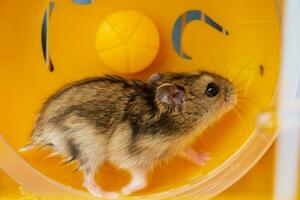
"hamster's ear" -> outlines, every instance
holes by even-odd
[[[152,74],[149,78],[148,81],[148,83],[152,84],[150,83],[154,83],[160,80],[161,80],[162,76],[161,78],[161,74],[157,73]]]
[[[185,93],[184,89],[173,84],[172,84],[166,83],[168,84],[164,84],[158,87],[156,92],[156,96],[159,101],[167,104],[171,106],[176,106],[180,108],[182,108],[185,98]]]

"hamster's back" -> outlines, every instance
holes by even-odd
[[[104,76],[102,77],[89,78],[66,85],[49,98],[43,106],[40,112],[34,128],[33,127],[32,136],[33,143],[42,145],[53,144],[49,141],[49,137],[53,137],[53,134],[71,134],[63,137],[67,137],[76,132],[76,129],[82,129],[83,127],[93,129],[96,134],[106,134],[104,130],[113,125],[111,123],[121,117],[125,106],[127,105],[128,98],[130,91],[130,85],[127,80],[117,76]]]

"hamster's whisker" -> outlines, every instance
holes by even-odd
[[[233,111],[234,111],[236,115],[239,119],[241,122],[243,126],[246,130],[248,129],[248,125],[245,117],[244,116],[243,114],[242,116],[242,111],[236,106],[233,107]]]
[[[246,129],[247,129],[247,126],[245,121],[241,116],[238,111],[234,108],[233,110],[237,117],[240,121],[241,122],[243,127]]]
[[[232,76],[231,81],[231,82],[235,82],[241,73],[242,72],[246,69],[242,68],[237,72],[231,73],[229,75],[231,78]]]
[[[238,82],[232,83],[235,88],[236,88],[235,91],[239,94],[244,96],[250,93],[254,95],[257,91],[257,87],[256,89],[253,85],[248,85],[247,87],[246,79],[244,79],[237,83]]]
[[[251,92],[252,93],[257,92],[257,90],[258,89],[254,88],[241,89],[240,90],[239,85],[235,85],[233,86],[237,88],[237,90],[236,90],[238,94],[243,94],[243,95],[247,94]]]
[[[238,65],[241,66],[241,69],[235,74],[231,80],[232,83],[234,83],[238,82],[238,86],[239,85],[248,79],[249,75],[243,77],[243,79],[239,81],[238,78],[240,77],[241,73],[245,71],[245,70],[250,71],[251,71],[251,75],[252,79],[255,78],[259,77],[258,76],[258,72],[257,74],[253,72],[257,71],[253,68],[246,67],[249,66],[250,63],[252,63],[252,61],[250,61],[245,65]],[[249,74],[248,72],[247,74]]]
[[[249,70],[255,70],[253,68],[249,68],[249,66],[254,60],[254,58],[250,59],[246,64],[235,64],[235,65],[243,68],[244,69],[249,69],[247,70],[251,69]]]
[[[252,97],[256,97],[257,96],[254,90],[252,90],[248,91],[250,92],[246,91],[247,92],[246,94],[242,91],[236,91],[236,95],[235,96],[237,100],[242,100],[250,102],[250,101],[256,105],[258,105],[258,102]]]
[[[242,102],[241,103],[246,105],[247,106],[257,106],[258,108],[259,104],[255,101],[253,100],[248,98],[238,97],[237,96],[238,102]]]
[[[252,103],[256,105],[258,105],[258,101],[257,103],[255,100],[244,95],[240,95],[239,92],[236,97],[238,98],[236,99],[243,101]]]
[[[245,118],[244,119],[248,121],[248,117],[246,115],[243,111],[241,107],[239,105],[235,105],[235,108],[239,110],[241,115]]]
[[[259,73],[255,73],[256,70],[254,69],[250,69],[244,68],[246,69],[242,69],[232,80],[232,83],[236,85],[240,85],[244,83],[245,82],[249,81],[249,78],[251,82],[253,80],[259,78]],[[243,71],[248,70],[245,73],[247,74],[244,76],[240,76],[241,72],[245,72]],[[240,80],[237,78],[241,77],[241,79]]]
[[[233,83],[236,83],[238,80],[239,77],[240,79],[240,73],[245,70],[243,68],[239,70],[239,72],[234,75],[233,76],[231,79],[232,84]],[[239,81],[239,82],[240,82],[241,81]]]
[[[246,98],[250,96],[250,97],[257,96],[256,94],[257,90],[253,88],[254,89],[248,89],[244,90],[240,89],[236,90],[236,92],[237,96],[244,97]]]
[[[254,60],[250,60],[249,62],[244,65],[240,65],[234,64],[240,67],[242,68],[238,71],[239,72],[235,74],[233,78],[233,82],[234,81],[238,78],[240,74],[246,70],[250,70],[254,71],[254,69],[249,69],[248,67],[253,61]]]
[[[241,86],[245,86],[243,85],[247,84],[247,80],[248,82],[247,77],[243,77],[243,79],[237,80],[238,79],[232,80],[231,79],[232,84],[236,87],[239,88]]]

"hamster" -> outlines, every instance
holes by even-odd
[[[182,155],[200,165],[204,165],[209,159],[209,155],[197,153],[188,147],[203,130],[230,110],[237,102],[236,91],[233,84],[227,79],[219,75],[204,71],[176,73],[170,72],[153,74],[147,82],[136,80],[130,80],[117,76],[107,75],[99,77],[89,78],[66,85],[49,98],[43,106],[40,112],[32,132],[30,144],[22,149],[28,149],[36,145],[42,146],[50,145],[55,153],[62,155],[69,161],[77,161],[84,176],[83,186],[94,196],[103,197],[117,198],[120,193],[103,191],[97,184],[95,180],[95,175],[99,167],[105,162],[109,162],[120,168],[128,170],[131,175],[131,182],[120,191],[124,195],[128,195],[147,186],[147,173],[157,164],[170,159],[177,155]]]

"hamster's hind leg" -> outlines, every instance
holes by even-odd
[[[124,195],[128,195],[134,192],[144,188],[147,184],[147,170],[135,169],[128,169],[131,175],[131,179],[130,183],[126,186],[122,188],[121,193]]]
[[[105,141],[105,135],[100,134],[89,126],[85,125],[75,130],[73,127],[72,133],[67,139],[70,152],[73,158],[75,157],[79,164],[79,169],[83,172],[84,176],[83,185],[91,194],[97,197],[118,198],[119,194],[114,192],[106,192],[97,184],[96,179],[96,174],[98,170],[106,160]]]
[[[96,182],[95,176],[97,171],[91,170],[92,169],[87,167],[87,168],[83,170],[84,176],[83,186],[94,196],[99,197],[105,197],[109,198],[116,199],[119,197],[119,194],[115,192],[107,192],[103,190],[102,189]]]
[[[91,194],[97,197],[103,197],[115,199],[119,197],[119,194],[114,192],[107,192],[105,191],[97,184],[96,179],[96,174],[98,170],[105,161],[105,158],[103,152],[101,152],[101,149],[91,151],[93,145],[91,142],[90,146],[91,149],[83,151],[81,153],[78,160],[79,160],[80,165],[79,169],[83,172],[84,176],[83,185]]]

